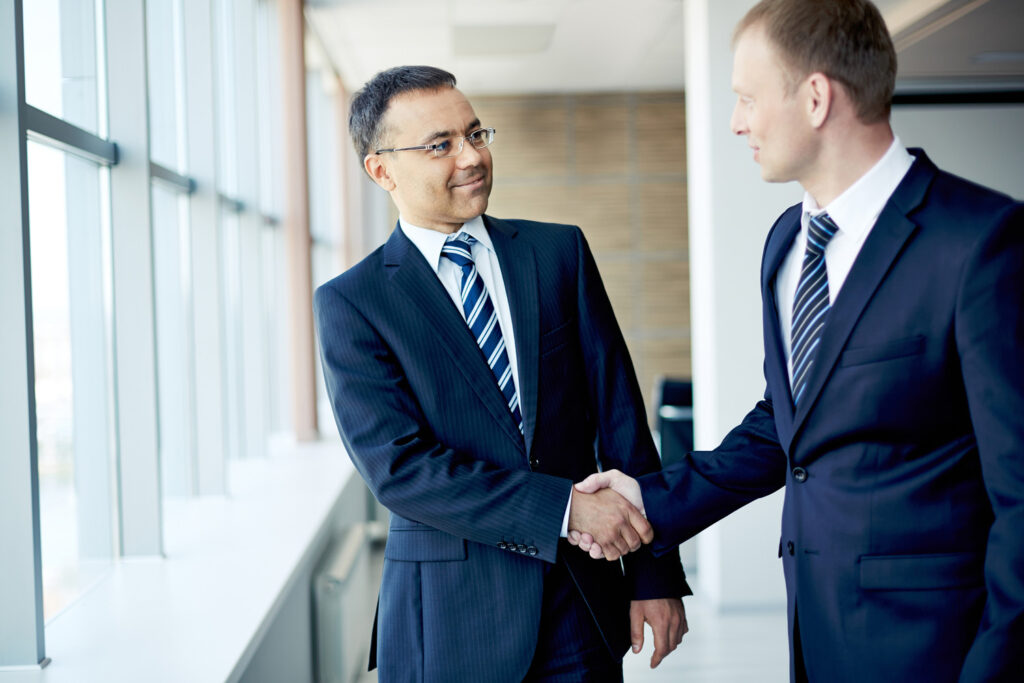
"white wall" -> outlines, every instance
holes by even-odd
[[[803,193],[796,184],[776,185],[763,182],[745,140],[730,133],[729,122],[735,98],[731,88],[731,36],[734,26],[754,2],[750,0],[686,0],[687,161],[691,276],[692,346],[696,446],[702,449],[714,448],[757,402],[764,390],[759,268],[764,240],[773,221],[787,206],[799,202]],[[781,492],[740,510],[697,536],[698,591],[720,610],[783,605],[785,600],[781,564],[777,558],[781,513]]]
[[[901,105],[893,107],[892,124],[904,145],[923,148],[934,163],[943,169],[1010,195],[1019,200],[1024,199],[1024,105]]]

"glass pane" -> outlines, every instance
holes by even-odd
[[[310,229],[314,242],[330,244],[339,242],[340,232],[343,189],[339,166],[340,147],[337,138],[337,128],[336,98],[324,89],[325,79],[319,71],[308,71],[306,81],[308,143],[307,147],[308,161]]]
[[[259,115],[259,129],[260,183],[259,204],[261,213],[279,218],[284,215],[284,184],[283,176],[284,162],[282,145],[283,137],[280,133],[283,127],[281,102],[279,33],[277,23],[277,3],[266,0],[261,0],[257,6],[257,27],[256,38]]]
[[[109,325],[109,235],[105,221],[106,172],[91,163],[39,144],[28,142],[31,270],[43,578],[45,618],[50,619],[109,569],[113,552],[113,531],[111,487],[112,436]]]
[[[323,244],[314,244],[311,253],[311,265],[314,288],[336,276],[340,272],[336,265],[337,253],[336,248]],[[335,423],[333,412],[326,390],[323,377],[321,365],[318,361],[316,365],[317,377],[317,415],[321,432],[331,434]]]
[[[167,495],[190,495],[196,492],[195,472],[193,351],[190,235],[187,219],[187,196],[155,182],[152,187],[154,266],[156,313],[158,390],[160,449],[163,492]]]
[[[220,220],[223,286],[224,344],[224,358],[226,437],[229,456],[235,458],[243,457],[245,453],[244,408],[243,347],[241,285],[241,254],[240,222],[238,214],[222,206]]]
[[[263,270],[261,227],[261,221],[249,211],[239,215],[239,246],[240,282],[244,284],[239,298],[241,329],[241,362],[244,438],[244,457],[259,457],[266,454],[267,422],[267,410],[266,331],[263,325],[263,293],[258,283],[263,282],[266,275]]]
[[[283,228],[267,225],[262,228],[263,244],[262,252],[263,262],[263,281],[264,316],[263,325],[267,342],[266,349],[268,374],[267,391],[268,403],[267,407],[268,427],[271,432],[286,432],[290,424],[289,383],[288,326],[280,323],[288,319],[287,290],[284,274],[284,262],[285,250]]]
[[[238,197],[237,141],[237,125],[235,83],[235,42],[233,14],[235,4],[230,0],[215,0],[213,17],[216,67],[214,74],[217,97],[217,156],[219,165],[217,183],[218,189],[227,196]]]
[[[177,0],[150,1],[146,3],[148,88],[150,126],[150,154],[152,160],[166,167],[181,172],[185,170],[185,158],[183,146],[184,104],[181,54],[182,36],[182,18],[181,3]]]
[[[93,0],[30,0],[23,3],[26,86],[26,102],[91,132],[104,136],[106,130],[101,130],[98,106],[99,74],[97,43],[97,3]]]

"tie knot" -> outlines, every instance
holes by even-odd
[[[448,258],[457,265],[462,266],[472,265],[474,262],[472,257],[471,248],[476,241],[472,236],[462,233],[457,233],[448,237],[442,249],[442,255]]]
[[[838,231],[838,227],[828,215],[826,212],[822,214],[810,217],[808,235],[807,249],[819,253],[823,253],[828,243],[836,233]]]

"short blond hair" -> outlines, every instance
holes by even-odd
[[[874,123],[889,119],[896,75],[896,53],[890,34],[878,9],[869,0],[762,0],[749,11],[738,24],[733,35],[734,44],[750,27],[762,28],[771,42],[780,52],[792,89],[810,73],[820,72],[843,85],[855,106],[858,118],[865,123]]]

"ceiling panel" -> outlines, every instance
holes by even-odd
[[[310,28],[348,89],[355,90],[380,70],[401,64],[432,64],[454,72],[465,92],[486,94],[674,90],[684,87],[683,0],[402,0],[307,0],[306,15]],[[1024,0],[876,0],[897,42],[899,64],[898,89],[1024,89]]]

